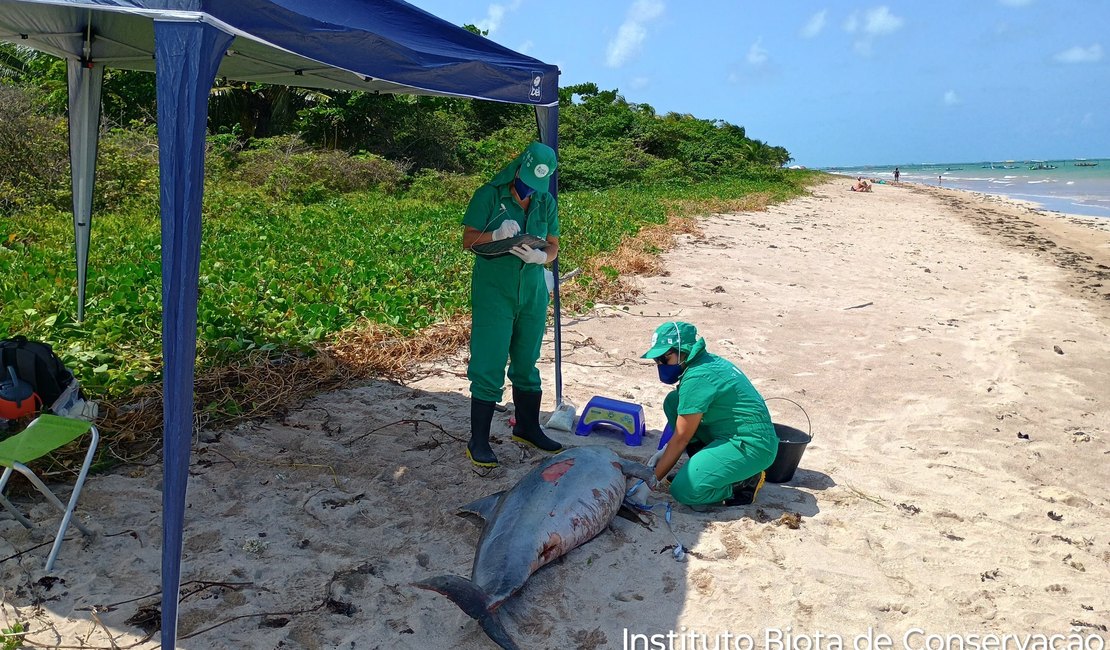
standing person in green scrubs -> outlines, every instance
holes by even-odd
[[[667,445],[650,460],[662,490],[668,489],[675,500],[697,509],[713,506],[747,505],[753,502],[765,479],[765,469],[773,463],[778,450],[778,439],[764,400],[745,375],[732,362],[708,352],[694,325],[683,322],[666,322],[655,330],[650,348],[642,357],[656,360],[660,381],[679,386],[664,399],[664,413],[674,432]],[[666,479],[684,450],[690,457],[669,485]]]
[[[547,241],[547,245],[542,251],[522,244],[513,247],[507,254],[490,258],[476,253],[471,280],[472,325],[468,374],[471,384],[471,433],[466,456],[478,467],[497,467],[498,461],[488,441],[495,404],[502,399],[507,360],[516,418],[512,438],[550,453],[562,450],[562,445],[546,436],[538,423],[542,395],[540,375],[536,366],[546,325],[548,293],[544,266],[556,258],[559,251],[559,222],[556,202],[550,191],[551,177],[557,165],[554,149],[534,141],[499,173],[475,191],[463,219],[463,248],[470,251],[474,246],[529,233]]]

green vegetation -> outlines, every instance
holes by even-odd
[[[220,84],[212,98],[199,298],[200,365],[217,367],[257,350],[307,349],[366,319],[410,334],[468,310],[470,258],[460,247],[460,218],[471,192],[536,136],[531,108],[454,99],[312,92],[266,86]],[[161,348],[161,267],[152,76],[115,72],[106,79],[106,122],[99,155],[86,322],[78,324],[64,118],[64,67],[50,58],[6,46],[0,51],[0,185],[0,337],[18,333],[51,342],[96,399],[120,399],[131,387],[159,380]],[[778,201],[803,193],[809,174],[780,169],[790,159],[787,150],[750,139],[741,126],[676,114],[657,116],[650,106],[629,103],[617,93],[586,84],[561,90],[560,213],[563,226],[563,269],[584,266],[649,225],[665,223],[678,203],[689,209],[760,193]],[[589,301],[594,278],[586,274],[579,281]]]
[[[0,630],[0,650],[17,650],[21,647],[21,643],[25,633],[27,631],[21,623],[17,622],[8,627]]]

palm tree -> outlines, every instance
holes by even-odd
[[[289,86],[232,81],[223,78],[212,88],[209,115],[209,126],[212,131],[219,131],[221,127],[239,127],[243,136],[247,138],[266,137],[287,131],[292,125],[299,110],[311,105],[325,103],[331,100],[331,95],[323,91]]]

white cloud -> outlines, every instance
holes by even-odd
[[[802,38],[812,38],[817,36],[825,27],[828,10],[823,10],[811,16],[801,31]]]
[[[1033,0],[999,0],[1000,4],[1013,7],[1018,7],[1027,6],[1032,4]]]
[[[534,46],[534,42],[531,40],[526,40],[515,49],[522,54],[527,54],[531,51]]]
[[[646,23],[658,18],[664,11],[664,3],[660,0],[636,0],[630,8],[625,21],[619,28],[616,36],[608,45],[606,64],[610,67],[620,67],[638,54],[647,35]]]
[[[747,56],[747,62],[753,66],[760,66],[767,62],[768,57],[768,53],[766,49],[762,47],[762,37],[759,37],[750,47]]]
[[[881,6],[867,11],[865,17],[865,23],[863,29],[864,33],[871,35],[883,35],[893,33],[902,27],[904,23],[904,19],[891,14],[889,10],[886,6]]]
[[[888,8],[884,5],[864,11],[862,15],[858,12],[853,12],[844,23],[844,30],[851,34],[859,34],[853,45],[855,51],[860,54],[866,56],[870,55],[872,51],[872,42],[877,37],[891,34],[901,29],[905,22],[903,18],[892,14]]]
[[[507,4],[492,4],[488,6],[486,17],[475,24],[480,30],[485,31],[492,35],[498,30],[502,23],[506,13],[517,10],[521,4],[521,0],[513,0]]]
[[[1103,56],[1103,51],[1100,44],[1095,44],[1088,47],[1075,46],[1064,51],[1058,53],[1054,56],[1054,60],[1061,63],[1091,63],[1100,61]]]
[[[943,102],[945,105],[952,106],[962,103],[962,101],[956,93],[952,90],[949,90],[944,93]]]

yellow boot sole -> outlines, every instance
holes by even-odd
[[[516,442],[530,446],[542,452],[552,454],[556,454],[564,450],[565,446],[560,446],[560,448],[555,450],[547,450],[540,447],[534,443],[526,439],[512,434],[511,439]]]
[[[491,463],[489,462],[481,462],[474,459],[469,449],[466,449],[466,457],[476,466],[486,468],[495,468],[499,466],[499,462],[495,461]]]

